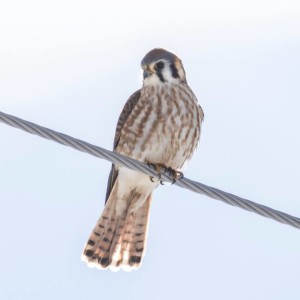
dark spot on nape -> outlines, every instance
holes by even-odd
[[[92,240],[89,240],[88,243],[88,245],[94,246],[95,244],[96,243]]]
[[[176,67],[175,64],[172,63],[170,66],[173,79],[174,78],[179,78],[179,75]]]
[[[92,257],[94,255],[94,251],[93,251],[89,249],[90,250],[87,250],[85,251],[85,255],[88,257]]]
[[[130,259],[130,263],[132,264],[136,263],[140,263],[141,261],[141,257],[139,256],[131,256]]]

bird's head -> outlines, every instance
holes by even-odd
[[[184,69],[181,60],[174,54],[164,49],[160,48],[155,48],[146,54],[141,62],[141,66],[143,70],[144,85],[155,85],[159,84],[161,85],[171,83],[178,83],[182,82],[186,83],[186,78]]]

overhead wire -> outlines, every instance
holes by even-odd
[[[160,176],[152,166],[129,157],[125,156],[113,151],[108,150],[53,130],[2,112],[0,112],[0,121],[10,126],[21,129],[27,132],[53,141],[100,158],[107,160],[111,162],[149,175],[153,177],[161,177],[162,180],[168,182],[172,182],[173,178],[169,173],[162,169]],[[193,180],[184,177],[177,180],[174,184],[178,186],[209,197],[226,203],[257,214],[300,229],[300,218],[288,214],[237,196]]]

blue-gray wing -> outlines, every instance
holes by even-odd
[[[130,96],[125,105],[119,117],[116,129],[113,148],[115,150],[119,142],[122,129],[127,120],[140,98],[141,92],[141,90],[139,90]],[[112,189],[115,183],[118,176],[118,171],[113,163],[112,166],[109,177],[108,181],[107,188],[105,203],[106,203],[110,195]]]

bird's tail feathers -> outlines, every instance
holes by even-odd
[[[127,271],[138,268],[140,265],[145,252],[149,212],[152,195],[151,193],[141,206],[136,210],[132,212],[131,207],[135,201],[128,201],[128,205],[124,207],[121,213],[116,214],[117,197],[116,196],[116,184],[112,190],[102,214],[89,238],[82,255],[82,260],[87,262],[88,266],[103,269],[110,267],[111,270],[116,271],[121,267]]]

